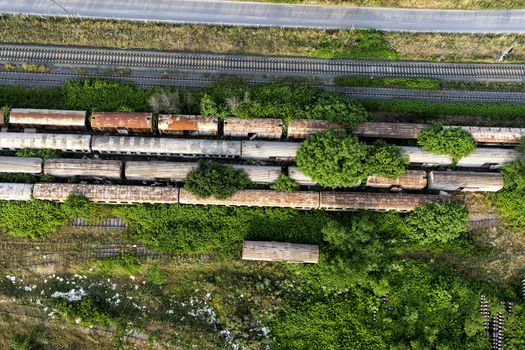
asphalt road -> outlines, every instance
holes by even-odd
[[[240,2],[215,0],[0,0],[0,14],[27,14],[43,16],[76,16],[86,18],[155,21],[175,23],[192,23],[255,26],[303,27],[332,29],[343,28],[366,28],[393,31],[440,32],[475,33],[518,33],[525,32],[525,10],[482,10],[478,11],[452,10],[398,9],[300,5]]]

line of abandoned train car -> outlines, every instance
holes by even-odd
[[[27,109],[11,109],[9,116],[9,122],[5,123],[0,118],[0,127],[8,126],[12,130],[32,129],[37,130],[93,131],[103,133],[112,133],[124,135],[135,134],[149,134],[187,136],[221,136],[229,138],[243,138],[280,139],[285,136],[289,139],[303,139],[314,133],[329,129],[344,130],[344,125],[324,120],[291,120],[286,126],[282,119],[268,118],[256,118],[250,119],[228,118],[224,120],[214,117],[207,117],[196,115],[184,115],[160,114],[156,120],[152,113],[120,112],[93,112],[89,118],[85,111]],[[409,140],[417,138],[421,131],[432,126],[426,124],[404,123],[388,123],[366,122],[357,126],[353,133],[360,137]],[[511,145],[519,143],[521,138],[525,136],[525,128],[485,127],[461,126],[465,130],[469,131],[478,143],[489,144]],[[444,126],[449,129],[455,126]]]
[[[198,162],[146,161],[55,158],[44,160],[37,158],[5,157],[0,156],[0,173],[23,173],[36,175],[44,174],[59,178],[71,178],[109,180],[122,180],[148,182],[173,182],[180,183],[184,181],[189,172],[199,167]],[[422,190],[427,188],[431,190],[496,192],[503,187],[503,178],[501,174],[488,172],[456,171],[443,171],[407,170],[399,179],[390,179],[379,176],[369,176],[365,184],[369,187],[396,190]],[[282,166],[243,165],[231,164],[234,168],[244,170],[253,183],[262,184],[271,184],[276,182],[283,170]],[[318,185],[305,175],[295,166],[287,166],[288,176],[302,186],[315,186]]]
[[[81,195],[94,202],[112,204],[134,204],[138,203],[157,204],[219,205],[226,206],[271,207],[292,208],[306,210],[322,209],[339,211],[356,210],[371,210],[408,212],[413,210],[417,207],[433,201],[444,201],[448,196],[424,194],[379,193],[363,192],[321,191],[309,191],[283,192],[255,189],[241,190],[228,199],[202,198],[194,195],[182,188],[174,187],[164,187],[88,184],[54,183],[38,183],[34,184],[12,183],[0,183],[0,200],[28,201],[33,199],[63,202],[71,195]]]
[[[250,160],[270,162],[293,162],[301,142],[275,141],[227,140],[192,139],[131,136],[118,136],[75,134],[59,134],[24,132],[1,132],[0,137],[0,151],[15,151],[19,149],[47,149],[60,150],[67,153],[75,153],[113,155],[149,156],[164,157],[197,158],[224,158]],[[457,163],[458,167],[495,169],[524,156],[514,149],[509,148],[479,147],[468,156],[463,158]],[[448,166],[453,164],[452,158],[447,155],[441,155],[430,153],[418,147],[406,146],[401,146],[402,150],[408,157],[412,166],[430,167],[439,166]]]

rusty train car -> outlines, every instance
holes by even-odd
[[[263,118],[246,119],[234,118],[226,118],[223,122],[215,117],[206,117],[198,115],[184,115],[160,114],[158,118],[158,125],[154,125],[152,113],[120,112],[94,112],[88,120],[86,111],[51,110],[43,109],[13,109],[10,114],[10,125],[15,129],[21,128],[75,130],[86,131],[90,123],[93,131],[97,132],[123,134],[148,134],[157,133],[161,135],[190,136],[220,136],[222,131],[222,136],[235,138],[280,139],[283,135],[290,139],[303,139],[315,133],[331,129],[341,131],[346,130],[343,125],[325,120],[317,120],[307,119],[290,121],[286,127],[281,119]],[[358,125],[353,132],[356,136],[367,138],[398,139],[411,140],[416,139],[423,129],[431,127],[427,124],[412,123],[365,122]],[[444,126],[444,129],[457,127],[462,128],[471,133],[475,140],[479,143],[487,145],[511,145],[519,143],[522,137],[525,137],[525,128],[493,127],[461,126]]]
[[[317,245],[269,241],[244,241],[242,249],[242,260],[267,261],[283,261],[291,263],[317,263],[319,259],[319,246]]]
[[[34,199],[63,202],[71,195],[81,195],[94,202],[112,204],[123,204],[146,203],[204,205],[294,208],[304,210],[312,210],[317,209],[341,211],[370,210],[407,212],[421,205],[434,201],[443,201],[445,197],[438,195],[415,194],[377,193],[358,193],[334,191],[314,191],[280,192],[268,190],[241,190],[228,199],[200,198],[178,187],[161,187],[117,185],[54,183],[20,184],[0,183],[0,200],[29,200]]]

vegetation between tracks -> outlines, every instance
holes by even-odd
[[[424,129],[419,135],[417,141],[418,145],[422,147],[426,151],[438,154],[444,154],[452,156],[453,165],[457,164],[460,159],[469,155],[476,149],[477,143],[469,132],[461,128],[457,128],[443,129],[442,125],[438,124],[431,128]]]
[[[5,16],[0,18],[0,34],[3,42],[36,44],[44,44],[164,50],[240,54],[305,56],[325,58],[392,59],[434,60],[443,61],[483,61],[494,62],[509,47],[513,47],[512,53],[507,57],[508,61],[523,61],[525,57],[525,34],[508,35],[411,33],[407,32],[397,33],[360,30],[343,30],[331,31],[311,29],[250,28],[220,26],[188,25],[171,25],[167,24],[80,20],[76,19],[48,19],[19,16]]]

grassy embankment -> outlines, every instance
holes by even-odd
[[[384,59],[391,60],[402,59],[448,61],[479,61],[494,62],[504,50],[512,45],[513,49],[507,60],[517,62],[525,60],[525,35],[483,35],[381,32],[360,30],[346,30],[330,31],[310,29],[248,28],[220,26],[184,25],[57,19],[41,19],[32,17],[6,16],[0,18],[0,36],[3,42],[16,43],[32,43],[127,48],[134,48],[179,51],[241,54],[306,56],[326,58]]]

